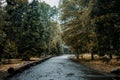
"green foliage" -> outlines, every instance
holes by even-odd
[[[84,15],[82,14],[86,9],[88,1],[82,0],[78,1],[80,0],[67,0],[62,2],[64,3],[61,6],[61,19],[63,22],[64,26],[65,26],[63,35],[62,36],[65,43],[65,44],[69,46],[72,50],[73,51],[77,54],[83,53],[86,52],[90,51],[88,49],[89,40],[88,37],[89,39],[89,35],[90,31],[89,33],[87,26],[86,28],[84,25],[83,19],[82,19]]]
[[[64,27],[63,30],[63,39],[66,45],[68,45],[70,48],[72,50],[77,54],[89,52],[90,53],[92,53],[92,60],[93,58],[93,54],[96,53],[103,56],[103,55],[108,54],[110,55],[110,58],[112,58],[111,54],[119,53],[120,51],[120,14],[120,10],[119,5],[120,1],[118,0],[63,0],[60,5],[61,11],[61,19]]]
[[[10,59],[13,58],[16,58],[17,54],[18,56],[17,52],[17,48],[15,42],[11,41],[9,39],[7,40],[6,41],[4,48],[4,56],[3,54],[4,58]]]
[[[120,12],[118,6],[119,8],[119,4],[117,3],[120,3],[120,1],[116,0],[117,1],[110,0],[106,1],[102,0],[96,0],[98,1],[93,3],[95,4],[94,7],[96,7],[97,10],[93,9],[95,8],[91,9],[91,13],[90,12],[91,16],[89,17],[91,17],[93,25],[94,25],[96,30],[97,40],[99,46],[98,47],[98,51],[100,55],[109,54],[110,54],[111,57],[111,54],[116,52],[117,50],[118,54],[120,49],[119,43],[120,45],[120,39],[119,41],[120,35],[119,37],[120,32],[119,34],[120,27],[119,27],[120,25],[118,24],[120,20],[119,15]],[[91,6],[89,7],[91,8]]]
[[[52,49],[51,53],[54,54],[52,53],[56,53],[56,55],[61,55],[59,54],[63,53],[62,43],[61,36],[61,30],[60,25],[56,22],[52,22],[50,32],[51,33],[50,40],[51,40],[50,43],[51,45],[50,46]]]
[[[0,12],[2,13],[0,16],[0,20],[3,22],[0,22],[0,48],[2,48],[3,52],[4,53],[2,57],[5,58],[21,58],[24,60],[29,60],[30,57],[35,56],[47,55],[51,53],[56,55],[61,53],[62,48],[61,44],[62,44],[61,38],[60,36],[61,32],[58,26],[58,23],[54,22],[53,20],[57,13],[58,12],[56,7],[52,7],[44,2],[39,2],[38,0],[34,0],[30,3],[29,4],[28,0],[6,0],[7,5],[3,6],[0,7]],[[55,45],[52,44],[52,42],[53,40]],[[1,56],[0,54],[0,58],[1,60]],[[3,43],[4,41],[4,45]],[[55,52],[53,51],[55,50]],[[0,53],[1,55],[1,51]],[[2,3],[1,4],[2,6]],[[53,49],[54,47],[54,50]]]
[[[6,21],[4,20],[6,16],[6,13],[3,6],[4,2],[5,1],[1,0],[0,3],[0,62],[4,51],[3,48],[4,50],[4,44],[6,36],[5,32],[3,30],[3,26],[5,25]]]

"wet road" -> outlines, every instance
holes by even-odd
[[[112,79],[112,78],[102,74],[96,72],[85,67],[84,66],[71,61],[68,57],[70,57],[70,55],[63,55],[65,56],[55,57],[54,57],[48,60],[47,61],[40,64],[36,66],[29,68],[31,69],[25,70],[25,71],[21,73],[16,75],[12,78],[9,80],[114,80],[116,79]]]

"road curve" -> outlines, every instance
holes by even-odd
[[[47,61],[37,65],[38,66],[31,67],[30,69],[26,70],[25,71],[21,73],[16,75],[10,79],[8,80],[117,80],[112,78],[112,77],[105,76],[107,75],[101,74],[99,73],[89,69],[85,67],[84,66],[71,61],[69,58],[71,55],[62,55],[64,56],[54,57],[48,60]]]

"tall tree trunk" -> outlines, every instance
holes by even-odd
[[[95,54],[91,53],[91,60],[94,60],[94,55]]]
[[[2,61],[1,52],[0,54],[0,63]]]
[[[3,50],[3,46],[0,46],[0,63],[2,60],[2,56]]]
[[[114,58],[112,57],[112,53],[110,51],[109,55],[110,59]]]
[[[79,59],[79,54],[76,54],[76,58]]]

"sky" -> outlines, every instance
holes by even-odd
[[[52,6],[52,7],[55,6],[57,7],[59,3],[59,0],[43,0],[48,4]]]
[[[58,7],[59,1],[60,0],[42,0],[40,1],[44,1],[52,7],[54,6]],[[31,2],[33,0],[28,0]]]

